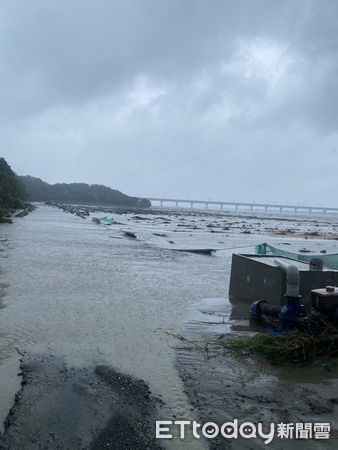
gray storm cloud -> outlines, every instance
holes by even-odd
[[[334,1],[267,1],[138,0],[72,0],[53,2],[42,0],[22,1],[2,1],[0,8],[0,127],[1,153],[18,173],[38,176],[50,182],[75,181],[106,184],[134,195],[167,196],[229,200],[283,201],[335,205],[336,171],[338,159],[337,113],[338,88],[338,3]]]

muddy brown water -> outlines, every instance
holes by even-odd
[[[176,366],[176,354],[174,338],[167,333],[177,334],[192,326],[197,334],[236,329],[225,320],[220,324],[205,323],[200,316],[213,316],[204,312],[220,302],[223,316],[230,317],[232,309],[227,297],[232,250],[224,250],[211,257],[202,255],[170,251],[170,246],[224,248],[248,246],[248,251],[263,240],[262,234],[212,233],[205,226],[206,218],[197,216],[188,220],[199,227],[178,232],[177,225],[182,218],[170,216],[168,222],[151,216],[152,221],[139,221],[130,214],[115,217],[123,225],[111,226],[96,225],[89,219],[82,219],[54,208],[42,206],[26,218],[15,220],[14,225],[2,225],[0,231],[0,302],[0,420],[4,420],[20,385],[18,351],[36,354],[45,352],[65,358],[70,366],[79,367],[108,364],[122,372],[144,380],[148,383],[153,394],[163,399],[167,406],[159,413],[163,419],[195,419],[199,411],[184,392],[185,388]],[[167,443],[168,448],[205,448],[205,443],[189,440],[183,444],[177,440]],[[134,231],[139,239],[133,240],[123,237],[124,230]],[[247,322],[239,320],[236,327],[247,326]],[[166,237],[156,236],[152,233],[166,233]],[[324,246],[321,241],[313,241],[317,246]]]

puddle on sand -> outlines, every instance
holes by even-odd
[[[219,297],[217,298],[206,298],[191,307],[188,314],[189,319],[185,325],[185,329],[191,337],[199,338],[203,335],[218,335],[239,332],[245,332],[250,335],[258,329],[251,323],[248,317],[248,302],[241,302],[231,303],[227,298]]]

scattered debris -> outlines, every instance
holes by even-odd
[[[137,239],[137,237],[135,233],[128,231],[124,231],[124,235],[130,238]]]
[[[175,335],[176,339],[187,343],[183,348],[190,349],[197,349],[209,352],[213,349],[222,348],[235,351],[245,355],[255,353],[264,357],[273,364],[292,363],[304,365],[312,363],[317,357],[338,357],[338,329],[332,326],[315,335],[304,333],[297,330],[291,331],[289,333],[277,336],[272,336],[265,333],[259,333],[254,336],[248,337],[233,338],[223,335],[211,338],[204,338],[203,341],[194,341],[187,339],[181,335]]]
[[[186,252],[195,253],[201,254],[210,255],[217,250],[215,249],[174,249],[174,251]]]
[[[143,220],[147,221],[152,220],[152,219],[145,217],[141,217],[143,216],[135,215],[137,216],[133,216],[132,219],[137,220]]]

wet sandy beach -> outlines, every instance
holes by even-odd
[[[224,333],[252,333],[245,305],[230,305],[227,297],[231,258],[234,247],[248,252],[261,242],[281,243],[295,249],[307,247],[317,253],[323,249],[338,253],[335,218],[266,218],[183,211],[179,214],[171,212],[111,214],[121,225],[95,225],[90,219],[82,219],[54,208],[42,206],[32,215],[0,228],[1,303],[3,307],[0,311],[1,348],[0,359],[1,379],[0,398],[7,399],[1,405],[1,416],[4,421],[22,380],[24,384],[7,423],[7,431],[1,439],[2,448],[22,449],[22,437],[35,430],[31,448],[101,448],[105,441],[113,448],[143,448],[156,448],[153,426],[156,418],[164,420],[192,419],[224,421],[236,417],[253,421],[309,420],[328,421],[337,429],[337,373],[327,374],[322,366],[309,371],[273,369],[262,362],[249,358],[236,358],[232,355],[215,355],[211,358],[200,352],[177,351],[175,339],[170,334],[186,334],[197,338]],[[133,447],[130,443],[132,430],[121,428],[120,441],[116,431],[120,418],[130,416],[141,429]],[[167,448],[207,448],[207,443],[188,438],[184,443],[177,439],[159,443]],[[171,248],[219,248],[213,256],[172,251]],[[245,448],[241,442],[210,443],[215,448]],[[259,448],[265,444],[249,440],[246,448]],[[313,443],[313,448],[326,448],[335,442]],[[126,238],[124,231],[133,231],[138,239]],[[70,414],[65,400],[68,396],[74,408]],[[27,410],[36,410],[36,416],[28,417]],[[36,417],[44,417],[42,427]],[[282,448],[277,440],[272,448]],[[121,385],[125,379],[127,388]],[[19,366],[23,354],[21,371]]]

